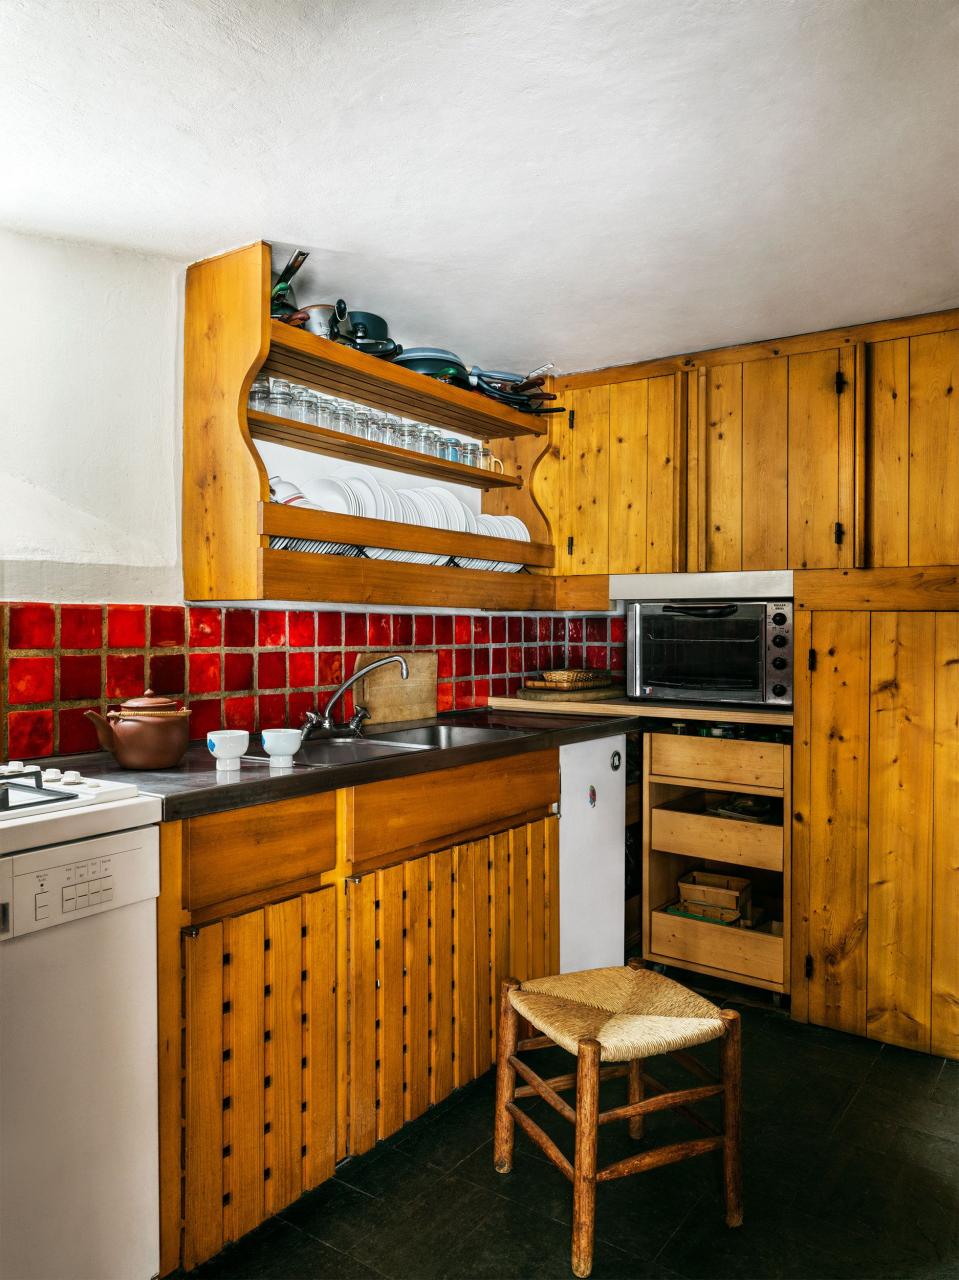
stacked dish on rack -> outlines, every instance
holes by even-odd
[[[380,483],[370,474],[351,473],[307,482],[305,491],[277,476],[270,478],[272,500],[287,505],[422,527],[528,542],[531,535],[522,520],[512,516],[477,515],[449,490],[438,486],[394,489]],[[455,563],[465,568],[517,573],[522,564],[370,546],[364,547],[302,539],[272,536],[269,545],[274,548],[321,554],[365,555],[370,558],[433,565]]]

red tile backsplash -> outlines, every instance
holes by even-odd
[[[311,612],[299,611],[291,611],[288,616],[288,643],[290,647],[311,647],[315,644],[316,624],[314,616]]]
[[[231,647],[250,648],[254,645],[256,632],[256,619],[254,611],[249,609],[227,609],[225,614],[224,627],[224,642],[226,646]]]
[[[288,663],[288,684],[292,688],[312,687],[316,681],[316,665],[314,652],[290,653]]]
[[[206,693],[219,691],[221,687],[221,663],[219,653],[198,652],[189,654],[189,693]]]
[[[189,643],[191,648],[206,647],[214,647],[220,645],[222,641],[222,632],[221,611],[217,608],[191,606],[189,610]]]
[[[180,647],[184,644],[185,632],[185,609],[181,606],[150,606],[150,644],[152,648]],[[62,634],[63,623],[61,613],[61,644],[67,646]],[[252,611],[230,611],[230,613],[248,612],[252,623]],[[252,643],[253,637],[251,632],[249,643]]]
[[[59,666],[60,676],[60,701],[73,701],[81,699],[97,699],[101,696],[102,684],[101,657],[98,653],[86,655],[61,655]]]
[[[98,749],[98,740],[94,726],[85,714],[86,709],[97,710],[96,705],[89,708],[70,708],[60,711],[58,717],[58,751],[63,754],[80,753]]]
[[[316,644],[320,647],[340,647],[343,639],[343,615],[337,612],[319,613],[316,618]]]
[[[276,647],[284,644],[286,637],[286,616],[284,612],[269,610],[259,612],[257,621],[258,644],[262,647]]]
[[[276,652],[261,652],[258,657],[257,666],[257,678],[258,688],[268,690],[286,688],[286,654],[283,650]]]
[[[9,646],[14,649],[53,649],[55,642],[56,616],[54,606],[46,603],[32,604],[13,604],[10,609],[9,632]]]
[[[106,675],[104,692],[107,699],[115,699],[133,697],[143,693],[145,685],[145,667],[143,654],[122,656],[109,654],[106,660]]]
[[[6,754],[6,759],[20,759],[53,754],[53,709],[43,710],[22,710],[9,712],[7,719],[7,729],[8,743]]]
[[[185,686],[185,654],[160,653],[152,655],[149,660],[148,686],[159,694],[183,694]],[[249,659],[252,668],[252,655]]]
[[[11,705],[37,704],[52,701],[54,692],[55,666],[54,657],[12,657],[9,662],[8,675],[8,699]]]
[[[224,656],[224,690],[232,692],[252,689],[254,684],[254,658],[252,653],[241,653],[227,652]]]
[[[109,605],[107,611],[107,643],[110,648],[125,649],[143,647],[146,642],[146,607],[139,605]]]
[[[65,649],[83,649],[100,648],[102,641],[102,617],[103,611],[101,606],[75,605],[61,605],[60,610],[60,648]],[[182,634],[178,643],[182,643]],[[11,647],[15,647],[11,640]]]

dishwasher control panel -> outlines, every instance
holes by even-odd
[[[11,856],[0,860],[0,940],[55,926],[159,895],[157,828],[148,827]]]

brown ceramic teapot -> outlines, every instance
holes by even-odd
[[[93,722],[101,746],[112,753],[121,767],[140,770],[169,768],[178,764],[187,750],[189,742],[189,710],[179,707],[175,700],[155,694],[148,688],[143,696],[125,701],[117,711],[110,711],[105,718],[93,710],[85,713]]]

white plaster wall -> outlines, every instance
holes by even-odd
[[[0,395],[0,600],[176,602],[183,598],[179,548],[182,294],[183,266],[171,258],[0,231],[0,350],[3,354],[3,386]]]

